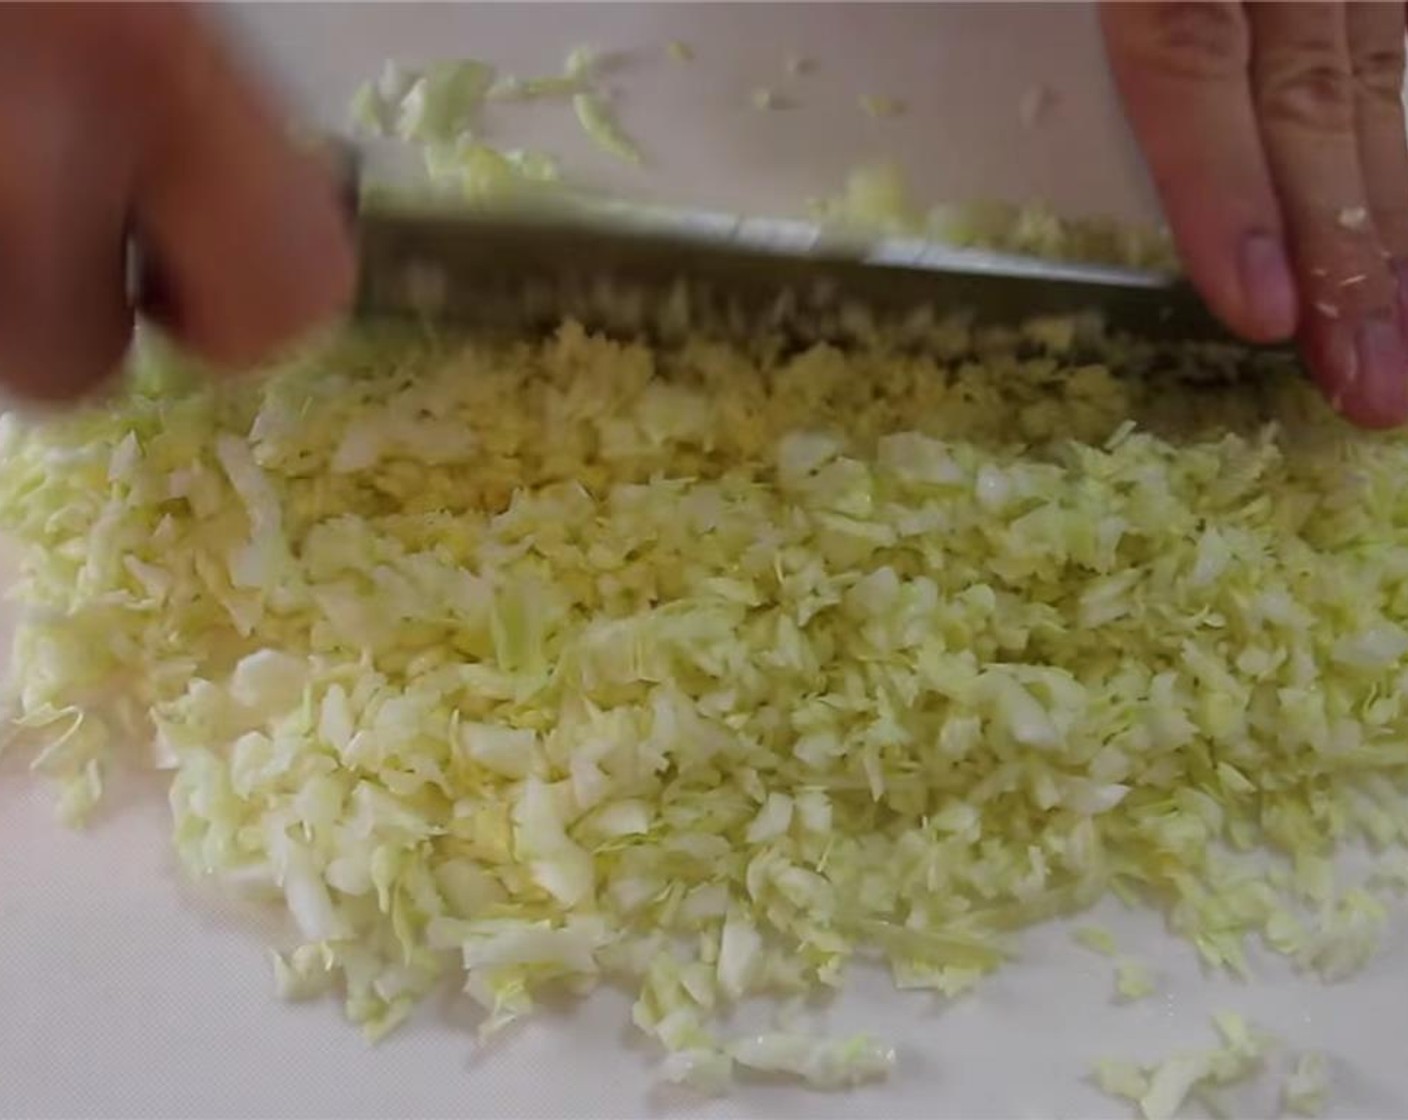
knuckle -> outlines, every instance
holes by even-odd
[[[1149,45],[1150,61],[1165,71],[1180,77],[1200,80],[1226,78],[1244,73],[1249,58],[1249,39],[1240,4],[1216,2],[1183,2],[1162,2],[1149,5]]]
[[[1395,107],[1399,106],[1404,74],[1404,51],[1402,42],[1395,42],[1356,52],[1353,64],[1355,78],[1362,92],[1371,99],[1384,102]]]
[[[1318,51],[1301,52],[1263,68],[1257,78],[1257,102],[1263,118],[1270,123],[1292,126],[1312,132],[1339,134],[1352,129],[1354,120],[1354,82],[1347,68],[1336,61],[1331,53]]]

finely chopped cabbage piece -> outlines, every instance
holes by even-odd
[[[1127,1001],[1143,999],[1154,994],[1158,990],[1154,974],[1143,962],[1132,959],[1125,959],[1117,962],[1115,972],[1116,992],[1120,999]]]
[[[860,97],[858,102],[863,112],[872,118],[879,119],[894,117],[903,113],[905,104],[897,99],[889,96],[868,94]]]
[[[610,104],[602,94],[590,91],[575,94],[572,99],[574,112],[583,130],[598,148],[604,152],[628,163],[639,164],[644,161],[638,146],[624,131]]]
[[[672,1055],[664,1075],[716,1092],[741,1068],[784,1072],[822,1086],[852,1084],[891,1067],[886,1040],[837,1040],[794,1028],[731,1038],[719,1016],[740,999],[837,987],[857,956],[879,955],[900,987],[959,993],[1011,958],[1013,929],[1091,904],[1109,890],[1154,908],[1214,966],[1241,968],[1245,938],[1258,936],[1310,967],[1357,964],[1377,919],[1370,888],[1338,883],[1330,860],[1339,842],[1401,846],[1408,718],[1403,701],[1408,443],[1344,428],[1290,366],[1222,377],[1220,351],[1167,352],[1049,329],[936,327],[925,357],[889,348],[882,333],[850,350],[726,346],[701,337],[670,350],[591,337],[569,322],[553,338],[489,345],[367,329],[325,341],[257,379],[211,385],[148,341],[118,399],[59,419],[0,422],[0,524],[25,550],[19,597],[31,610],[15,641],[14,734],[61,790],[65,818],[83,819],[122,747],[151,738],[155,763],[169,771],[174,847],[191,876],[281,899],[299,933],[275,958],[277,988],[292,999],[336,990],[370,1038],[394,1028],[445,975],[456,973],[490,1033],[532,1011],[540,992],[622,982],[636,991],[632,1021]],[[1169,1072],[1149,1085],[1156,1108],[1177,1095]]]
[[[925,207],[917,203],[911,183],[898,161],[886,160],[862,164],[850,170],[839,192],[808,200],[807,207],[812,218],[823,226],[855,234],[921,236],[956,247],[1003,251],[1054,260],[1096,263],[1176,273],[1178,265],[1168,232],[1099,218],[1063,216],[1038,201],[1020,205],[990,199]]]
[[[1251,1026],[1238,1012],[1220,1012],[1212,1018],[1221,1042],[1217,1047],[1182,1051],[1165,1059],[1145,1065],[1121,1059],[1101,1059],[1094,1064],[1093,1081],[1105,1093],[1135,1102],[1143,1120],[1174,1120],[1188,1100],[1194,1099],[1212,1116],[1226,1115],[1218,1102],[1217,1090],[1251,1081],[1263,1070],[1266,1057],[1274,1039]],[[1312,1078],[1293,1074],[1291,1080],[1309,1085]]]
[[[429,182],[440,188],[449,188],[458,201],[468,204],[484,202],[521,201],[545,189],[554,190],[562,177],[557,161],[545,153],[526,150],[502,150],[470,140],[461,139],[450,143],[428,147],[422,153]]]
[[[1079,944],[1093,952],[1112,957],[1117,954],[1118,947],[1112,933],[1106,927],[1093,925],[1086,925],[1078,927],[1072,931],[1072,937]]]
[[[1300,1116],[1311,1117],[1319,1116],[1324,1111],[1328,1080],[1328,1060],[1322,1052],[1312,1051],[1298,1055],[1293,1066],[1282,1087],[1282,1101],[1284,1109],[1289,1113]]]
[[[924,231],[927,216],[912,201],[910,185],[898,163],[887,161],[856,167],[849,172],[842,190],[837,195],[811,200],[809,206],[812,216],[825,225],[875,234],[916,234]]]
[[[362,133],[374,136],[393,136],[417,144],[443,144],[471,134],[477,124],[477,115],[494,82],[495,69],[488,64],[474,59],[440,60],[415,69],[390,60],[376,79],[363,84],[354,94],[350,108],[351,123]]]

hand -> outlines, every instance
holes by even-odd
[[[338,309],[349,296],[353,272],[351,249],[331,184],[311,158],[293,146],[277,116],[222,50],[195,10],[184,4],[0,4],[0,373],[0,382],[30,398],[65,400],[93,387],[117,367],[130,339],[134,312],[125,299],[124,244],[130,231],[160,264],[171,305],[162,310],[171,329],[217,366],[251,363]]]
[[[1155,180],[1189,277],[1218,316],[1249,341],[1273,342],[1294,336],[1326,396],[1349,420],[1366,427],[1390,427],[1408,420],[1408,148],[1402,104],[1405,23],[1403,3],[1105,3],[1102,20],[1114,75]]]

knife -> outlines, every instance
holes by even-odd
[[[1056,263],[1012,254],[956,249],[918,240],[896,239],[849,245],[808,223],[725,219],[714,215],[687,215],[672,222],[519,212],[418,212],[367,208],[356,219],[360,269],[356,311],[363,318],[416,316],[484,332],[512,334],[550,330],[568,316],[592,330],[673,338],[690,330],[749,338],[762,331],[813,341],[854,341],[877,325],[914,329],[957,315],[977,324],[1016,325],[1034,317],[1092,314],[1116,332],[1183,341],[1234,342],[1186,283],[1144,271]]]
[[[811,223],[564,204],[503,206],[492,210],[439,203],[424,205],[378,201],[361,187],[365,152],[340,140],[330,145],[358,250],[359,269],[353,318],[364,321],[408,318],[482,335],[520,337],[553,330],[568,317],[593,331],[671,341],[698,334],[749,340],[764,336],[805,343],[854,341],[887,326],[889,339],[925,338],[934,324],[956,317],[978,324],[1014,325],[1039,316],[1090,316],[1110,331],[1166,341],[1236,342],[1185,282],[1162,274],[1131,269],[1061,263],[1015,254],[955,248],[912,238],[850,239]],[[132,251],[135,306],[157,314],[170,298],[157,262]]]

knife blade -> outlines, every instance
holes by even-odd
[[[326,135],[317,139],[333,167],[357,245],[359,269],[353,316],[362,321],[411,318],[474,333],[510,338],[546,332],[571,317],[590,330],[669,341],[700,334],[748,340],[781,336],[803,344],[852,341],[888,326],[890,339],[924,339],[934,323],[959,318],[973,323],[1012,326],[1040,316],[1085,316],[1111,331],[1160,341],[1236,343],[1188,284],[1174,277],[1133,269],[1063,263],[1022,255],[951,247],[916,238],[846,236],[808,222],[748,219],[722,214],[574,205],[560,199],[488,209],[449,205],[368,204],[364,170],[370,161],[380,173],[396,166],[396,158]],[[131,257],[134,305],[149,310],[170,305],[159,263],[134,250]]]
[[[408,315],[457,325],[470,330],[512,335],[550,330],[569,316],[590,329],[671,337],[690,331],[752,337],[761,329],[816,341],[852,338],[880,323],[910,324],[959,316],[976,323],[1015,325],[1036,316],[1092,315],[1112,331],[1185,341],[1233,342],[1188,284],[1161,275],[1126,269],[1060,264],[1018,255],[958,249],[907,238],[848,244],[807,223],[734,220],[711,214],[647,222],[531,212],[462,213],[366,208],[357,217],[360,271],[355,313],[365,319]]]

